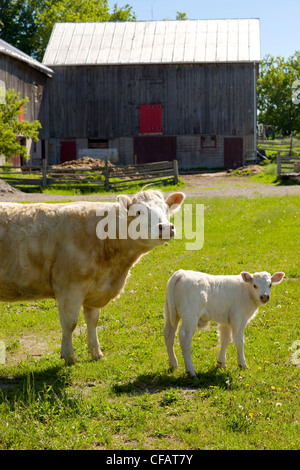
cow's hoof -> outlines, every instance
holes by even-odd
[[[104,358],[104,354],[101,352],[99,353],[91,353],[92,359],[95,361],[97,361]]]
[[[61,356],[61,359],[64,359],[66,367],[67,366],[74,365],[77,361],[76,357],[74,356],[68,357],[68,358]]]
[[[226,368],[226,364],[222,362],[217,361],[217,366],[220,368]]]

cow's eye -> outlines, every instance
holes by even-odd
[[[269,288],[273,287],[272,286],[272,284],[269,284]]]
[[[138,216],[141,215],[141,211],[137,211],[136,215]]]
[[[256,290],[257,289],[257,285],[254,284],[253,286]]]

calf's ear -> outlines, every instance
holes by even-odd
[[[279,284],[283,279],[285,275],[285,273],[283,272],[278,272],[274,274],[273,275],[271,279],[272,283],[273,284]]]
[[[240,274],[242,278],[244,281],[245,282],[249,282],[253,280],[251,279],[253,279],[251,274],[247,272],[241,272],[241,274]]]
[[[123,209],[128,210],[131,204],[131,200],[128,196],[124,195],[118,195],[117,198],[117,200]]]
[[[173,193],[169,195],[165,201],[168,206],[169,206],[171,214],[172,213],[173,213],[179,209],[182,203],[185,198],[185,196],[183,193],[179,192],[175,193]]]

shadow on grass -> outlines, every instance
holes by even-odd
[[[45,391],[51,391],[52,395],[60,396],[71,383],[70,374],[70,370],[61,366],[54,366],[45,370],[41,371],[18,373],[11,377],[0,377],[0,404],[4,402],[13,404],[21,399],[24,404],[29,404],[39,396],[45,394]]]
[[[184,374],[180,376],[176,375],[173,373],[155,373],[138,375],[133,381],[121,384],[120,383],[112,385],[112,392],[116,394],[128,393],[130,394],[137,395],[145,393],[156,393],[159,391],[171,388],[195,390],[200,389],[208,389],[214,386],[225,389],[228,389],[228,382],[231,378],[228,372],[222,370],[217,367],[214,367],[205,372],[199,372],[195,378],[191,378]]]

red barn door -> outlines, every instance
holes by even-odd
[[[76,141],[61,141],[60,145],[61,145],[60,155],[60,159],[61,163],[68,161],[75,160],[76,158]]]

